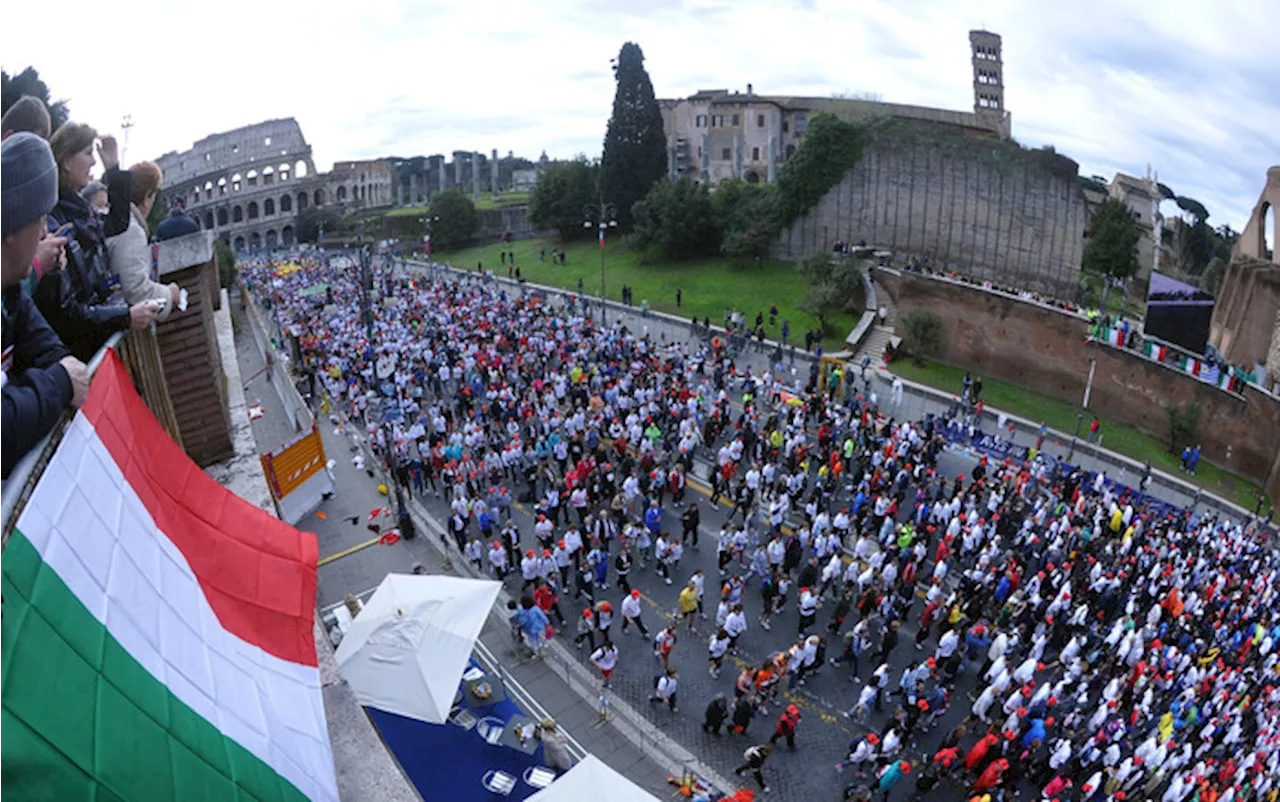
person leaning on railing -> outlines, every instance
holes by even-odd
[[[89,379],[86,366],[69,352],[21,285],[47,232],[45,218],[56,203],[58,195],[57,169],[49,145],[37,135],[24,132],[7,137],[0,148],[2,208],[0,212],[0,226],[3,230],[0,262],[3,297],[3,398],[0,469],[6,478],[16,462],[52,429],[68,405],[80,406],[86,397]]]
[[[105,136],[97,149],[104,163],[110,201],[106,218],[96,214],[79,193],[90,181],[90,172],[95,163],[93,152],[97,132],[87,125],[69,122],[61,126],[49,140],[58,166],[59,199],[48,220],[50,231],[63,231],[67,234],[66,269],[45,273],[40,279],[35,295],[36,304],[64,342],[79,359],[87,360],[116,332],[131,328],[144,329],[156,319],[157,309],[146,301],[129,306],[115,300],[119,295],[119,279],[108,267],[106,237],[126,231],[129,220],[129,196],[127,172],[119,171],[115,140]]]

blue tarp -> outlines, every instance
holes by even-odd
[[[527,768],[544,765],[542,745],[532,757],[509,747],[489,745],[474,729],[466,730],[453,724],[435,725],[372,708],[366,708],[374,724],[425,802],[448,800],[455,802],[488,802],[495,797],[481,785],[483,776],[492,769],[502,771],[516,778],[516,784],[507,800],[522,800],[539,790],[523,782],[523,775]],[[477,718],[488,716],[508,721],[513,715],[524,712],[508,698],[474,713]]]

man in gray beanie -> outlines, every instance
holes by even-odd
[[[23,132],[7,137],[0,146],[0,225],[3,234],[0,246],[0,281],[3,304],[3,406],[0,437],[0,472],[6,478],[17,461],[51,430],[69,405],[80,406],[87,395],[89,379],[86,366],[72,355],[46,321],[21,285],[47,232],[45,217],[58,201],[57,169],[50,146],[38,136]]]

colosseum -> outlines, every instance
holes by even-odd
[[[296,120],[284,117],[205,137],[183,152],[165,154],[156,160],[163,171],[165,197],[183,196],[187,210],[203,229],[209,229],[239,252],[293,245],[295,241],[298,214],[309,206],[332,206],[343,212],[355,209],[372,209],[393,205],[393,168],[391,162],[383,160],[337,162],[329,173],[317,174],[311,151]]]

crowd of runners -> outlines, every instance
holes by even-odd
[[[834,665],[855,679],[846,714],[863,732],[838,767],[849,798],[955,786],[974,798],[1027,788],[1049,800],[1276,801],[1280,778],[1279,559],[1252,528],[1230,521],[1155,514],[1101,476],[1057,472],[1048,460],[980,462],[967,474],[949,478],[937,468],[943,419],[894,420],[861,395],[831,400],[816,373],[742,371],[711,336],[657,342],[615,320],[607,328],[569,308],[483,280],[399,273],[378,262],[369,268],[373,302],[362,305],[361,271],[346,257],[295,256],[288,271],[265,259],[241,265],[241,280],[298,345],[301,373],[312,393],[363,426],[407,495],[438,494],[448,500],[453,544],[481,569],[521,585],[514,624],[535,654],[552,634],[577,642],[607,684],[620,658],[617,631],[634,627],[651,642],[658,669],[652,700],[677,711],[679,676],[668,660],[673,649],[705,648],[712,678],[753,628],[794,627],[795,645],[721,679],[725,693],[704,701],[704,731],[745,734],[742,772],[765,788],[768,759],[778,741],[794,746],[801,713],[777,694]],[[733,508],[722,530],[701,534],[718,553],[719,577],[681,571],[683,549],[699,545],[700,507],[687,492],[691,482],[709,487],[711,503]],[[650,566],[683,587],[675,617],[648,625],[631,572]],[[905,748],[954,706],[969,712],[922,761]],[[534,517],[533,537],[519,533],[515,508]],[[971,699],[956,687],[961,677],[978,678]],[[914,638],[898,639],[905,624],[917,626]]]

